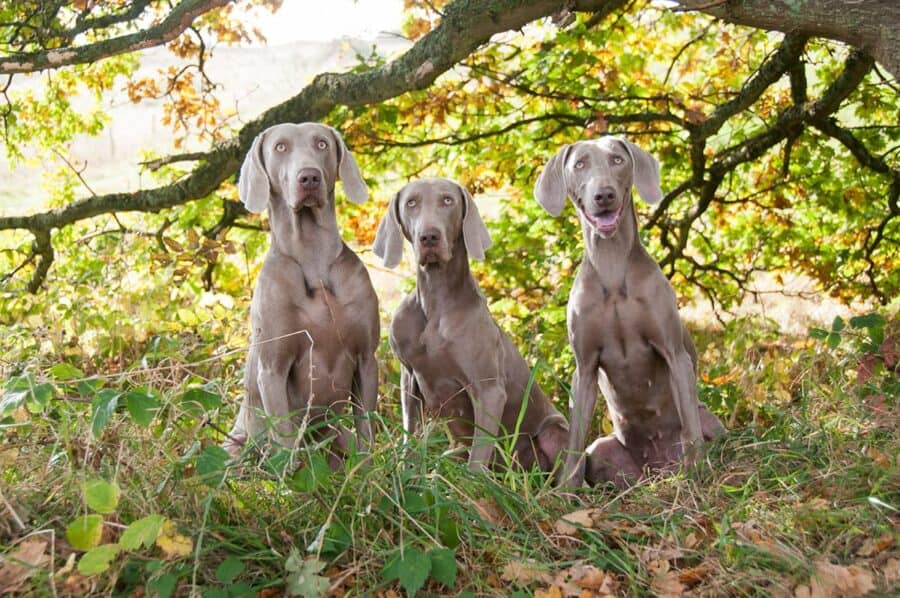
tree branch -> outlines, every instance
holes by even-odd
[[[164,44],[176,38],[191,25],[194,19],[214,9],[228,4],[231,0],[184,0],[174,7],[167,17],[157,24],[140,31],[72,48],[53,48],[35,52],[15,53],[0,58],[0,75],[34,72],[45,69],[92,62],[120,54],[129,53]]]
[[[768,30],[774,30],[827,38],[848,43],[875,58],[896,78],[900,78],[900,13],[896,0],[747,0],[709,3],[709,0],[676,0],[683,9],[700,11],[728,22]]]
[[[46,233],[49,244],[49,230],[107,213],[130,211],[154,212],[208,196],[237,171],[241,160],[256,136],[266,128],[277,123],[321,120],[337,105],[356,106],[380,102],[413,90],[423,89],[497,33],[519,28],[556,10],[559,3],[555,0],[494,0],[489,2],[469,0],[455,0],[447,6],[440,24],[414,44],[406,53],[382,66],[365,72],[327,73],[319,75],[297,95],[273,107],[243,127],[237,137],[219,145],[206,154],[191,156],[202,163],[183,179],[157,188],[129,193],[115,193],[82,199],[61,208],[26,216],[0,217],[0,230],[29,229],[36,235]],[[623,6],[627,0],[577,0],[575,10],[609,13]],[[43,259],[35,272],[38,288],[52,259],[52,247],[49,260]],[[199,0],[186,0],[181,5],[201,6]],[[209,4],[224,4],[226,0],[212,0]]]

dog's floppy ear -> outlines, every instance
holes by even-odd
[[[562,148],[547,162],[538,178],[534,188],[534,196],[541,206],[553,216],[558,216],[563,210],[567,196],[564,169],[572,145],[567,145]]]
[[[485,251],[491,247],[492,241],[488,231],[483,221],[471,195],[467,189],[461,185],[458,185],[464,204],[464,214],[462,226],[463,238],[468,255],[474,259],[483,260]]]
[[[269,201],[271,192],[269,179],[264,167],[262,157],[262,144],[267,131],[263,131],[254,139],[241,167],[239,177],[239,198],[250,213],[260,213],[265,211]]]
[[[399,197],[401,192],[396,192],[389,203],[387,211],[382,218],[375,236],[373,251],[377,256],[383,259],[384,266],[390,268],[396,267],[402,259],[403,242],[404,238],[398,215],[399,207]]]
[[[334,135],[338,152],[338,177],[342,182],[345,194],[353,203],[360,204],[366,202],[369,196],[367,187],[363,179],[357,163],[355,159],[346,146],[342,137],[338,131],[332,127],[329,127]]]
[[[663,197],[660,180],[660,167],[657,159],[635,144],[625,139],[621,139],[632,159],[633,165],[633,183],[641,198],[649,204],[657,204]]]

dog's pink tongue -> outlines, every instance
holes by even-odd
[[[613,211],[609,211],[596,215],[596,221],[602,226],[609,226],[615,224],[618,214]]]

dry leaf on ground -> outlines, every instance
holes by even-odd
[[[506,564],[501,575],[502,580],[518,586],[527,586],[534,582],[539,582],[544,584],[548,584],[552,583],[553,578],[545,571],[537,566],[534,561],[526,560],[512,560]]]
[[[857,551],[857,555],[864,557],[870,557],[878,554],[891,547],[895,542],[893,534],[887,532],[876,538],[867,538],[862,545]]]
[[[560,588],[553,586],[548,588],[535,590],[534,594],[534,598],[565,598]]]
[[[619,582],[617,578],[592,565],[576,565],[558,573],[554,580],[554,585],[563,589],[567,596],[580,596],[586,591],[592,591],[596,594],[605,595],[615,594],[619,587]]]
[[[554,525],[554,529],[558,534],[572,536],[577,534],[579,528],[575,526],[580,526],[584,528],[594,528],[597,519],[601,516],[602,509],[592,508],[574,511],[561,517]]]
[[[847,567],[833,564],[825,560],[819,560],[814,563],[816,571],[811,578],[808,586],[804,585],[798,586],[795,590],[795,598],[853,598],[862,596],[875,588],[873,576],[870,572],[853,565]]]
[[[900,559],[892,558],[888,560],[883,569],[883,574],[887,582],[900,583]]]
[[[708,566],[701,564],[701,565],[684,569],[678,572],[679,581],[686,586],[690,588],[698,584],[710,575],[710,569]]]
[[[673,571],[669,571],[654,575],[651,579],[651,589],[656,596],[660,598],[670,598],[681,597],[686,589],[679,579],[679,575]]]
[[[27,580],[41,568],[49,562],[49,555],[45,553],[48,543],[44,540],[32,540],[24,542],[12,551],[0,556],[0,588],[5,593],[12,593],[21,590]]]

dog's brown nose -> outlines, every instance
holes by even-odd
[[[419,241],[422,246],[428,248],[433,248],[437,246],[440,240],[441,235],[437,228],[428,228],[419,235]]]
[[[304,168],[299,171],[297,175],[298,181],[303,189],[308,190],[312,190],[316,189],[320,186],[321,180],[320,172],[316,169],[312,168]]]
[[[611,186],[605,186],[598,189],[597,190],[593,198],[594,202],[599,205],[603,206],[611,204],[615,201],[616,196],[615,191]]]

